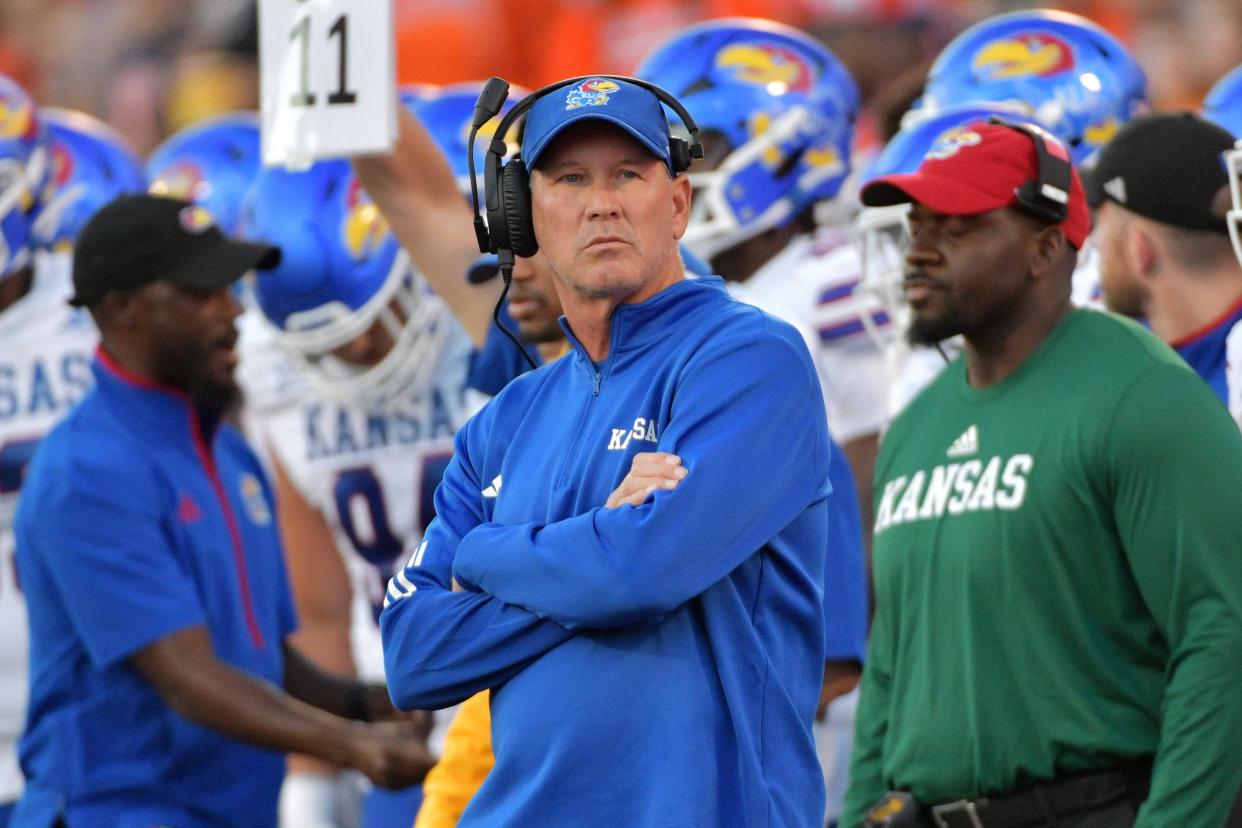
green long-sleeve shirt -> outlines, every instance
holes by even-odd
[[[1137,757],[1157,755],[1151,795],[1139,814],[1138,826],[1221,826],[1242,777],[1242,437],[1208,387],[1149,333],[1110,314],[1074,310],[1014,374],[987,389],[970,388],[959,358],[894,421],[877,463],[874,556],[876,610],[863,682],[850,787],[842,825],[855,826],[871,803],[891,789],[907,790],[929,803],[1005,793],[1067,773],[1107,768]]]

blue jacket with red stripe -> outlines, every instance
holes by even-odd
[[[444,707],[491,687],[495,767],[465,813],[462,825],[787,826],[823,826],[824,790],[810,732],[824,663],[823,577],[830,519],[829,443],[819,382],[803,341],[794,328],[728,296],[718,278],[681,281],[644,302],[615,309],[608,357],[595,365],[567,328],[575,352],[513,381],[462,429],[436,500],[437,518],[391,588],[381,620],[389,689],[400,707]],[[642,507],[601,508],[641,450],[679,454],[690,474],[672,491],[657,491]],[[451,592],[453,576],[468,590]]]
[[[127,374],[101,350],[93,367],[97,385],[39,445],[23,489],[15,522],[17,563],[30,617],[31,696],[19,755],[28,784],[14,816],[14,826],[48,826],[60,814],[74,828],[148,826],[273,825],[285,761],[280,754],[245,745],[180,717],[128,663],[129,656],[174,632],[197,624],[208,627],[217,658],[278,685],[283,679],[282,640],[296,625],[268,483],[255,456],[235,429],[206,420],[185,395]]]

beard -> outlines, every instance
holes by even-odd
[[[917,269],[906,271],[903,277],[903,289],[908,285],[925,286],[932,289],[928,298],[918,305],[910,304],[910,315],[905,335],[907,342],[914,347],[935,346],[940,342],[963,332],[964,327],[960,312],[954,301],[955,297],[945,282]]]
[[[225,382],[208,378],[202,378],[192,386],[189,393],[191,398],[197,406],[220,418],[229,418],[239,410],[242,402],[243,394],[237,383],[231,379]]]
[[[936,317],[924,317],[913,315],[905,334],[908,344],[918,347],[924,346],[931,347],[962,332],[962,326],[954,314],[950,312]]]
[[[911,307],[911,313],[906,333],[907,342],[913,346],[934,346],[940,342],[962,333],[965,327],[959,311],[953,301],[953,296],[947,291],[943,289],[937,292],[935,303],[930,302],[921,309]]]

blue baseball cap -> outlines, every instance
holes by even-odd
[[[609,122],[623,129],[672,170],[669,147],[670,136],[667,118],[660,100],[647,89],[617,78],[597,77],[568,84],[544,95],[535,102],[527,116],[522,142],[521,155],[528,169],[533,169],[542,153],[559,133],[572,124],[591,119]]]

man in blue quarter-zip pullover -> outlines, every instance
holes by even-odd
[[[277,249],[226,238],[202,209],[178,200],[142,195],[123,197],[102,208],[83,230],[75,251],[73,304],[88,307],[101,332],[93,389],[40,444],[27,477],[16,517],[16,558],[31,624],[31,692],[26,726],[19,752],[27,784],[13,816],[12,828],[104,828],[273,826],[285,761],[278,751],[297,751],[359,769],[380,784],[399,788],[417,782],[432,763],[415,722],[346,722],[395,715],[382,688],[320,673],[285,640],[295,624],[269,485],[255,455],[223,418],[238,394],[233,378],[239,305],[230,285],[247,270],[272,266],[280,258]]]
[[[536,236],[556,278],[572,354],[515,380],[463,428],[436,500],[437,518],[392,584],[381,620],[390,693],[400,707],[444,707],[491,687],[495,767],[463,817],[462,825],[822,826],[824,788],[810,733],[824,661],[822,581],[828,526],[828,437],[818,380],[804,344],[793,327],[729,298],[717,278],[686,280],[676,252],[691,206],[689,181],[672,173],[667,123],[661,105],[651,93],[615,78],[558,88],[542,97],[529,112],[521,154],[531,169],[531,209]],[[675,453],[689,472],[673,490],[658,490],[639,506],[603,507],[638,452]]]

